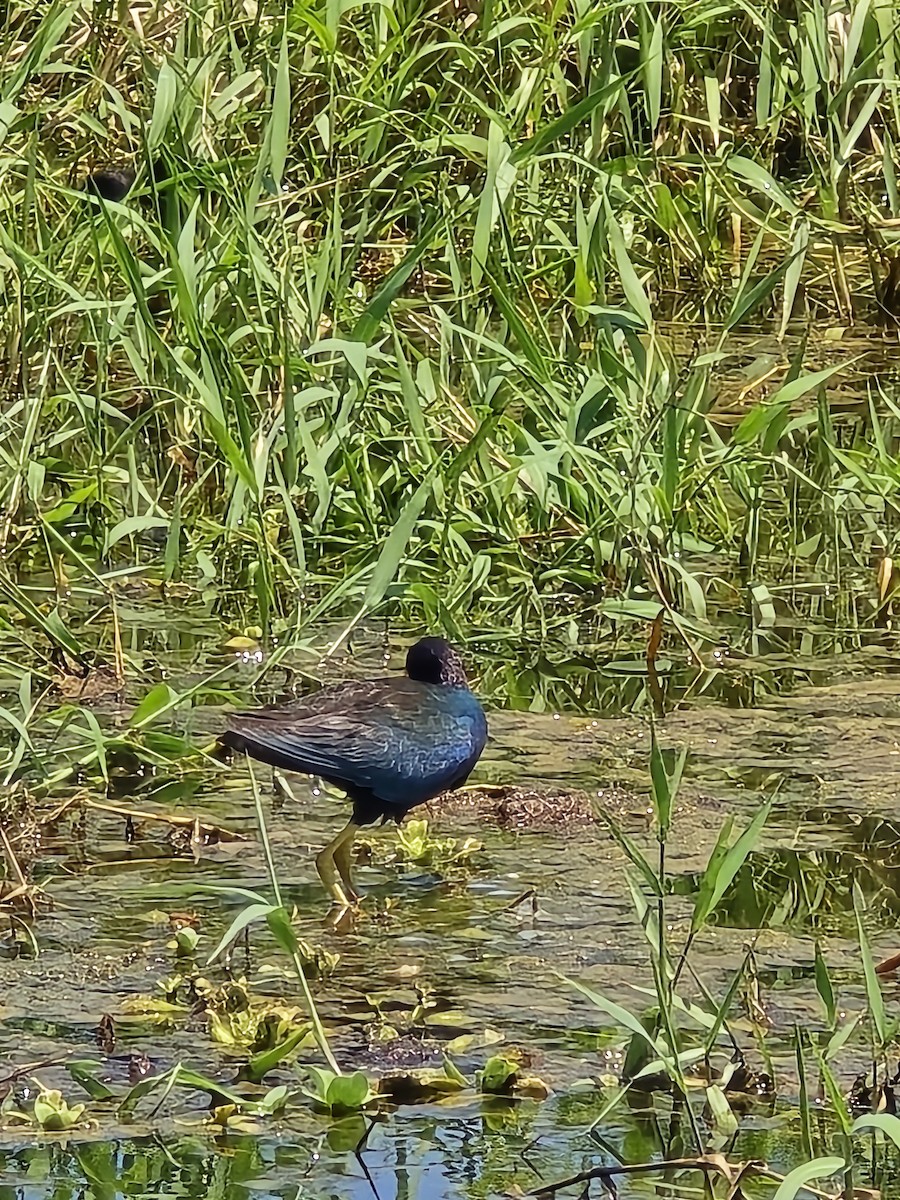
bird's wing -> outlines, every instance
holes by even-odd
[[[281,768],[316,775],[349,789],[367,789],[396,804],[407,802],[425,783],[442,784],[455,778],[471,753],[471,719],[427,703],[429,688],[413,681],[393,679],[349,683],[312,694],[297,704],[265,708],[231,716],[225,743]],[[443,789],[437,785],[431,794]]]

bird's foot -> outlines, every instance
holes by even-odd
[[[362,914],[362,910],[357,901],[351,904],[343,905],[336,903],[332,906],[325,918],[325,926],[338,934],[349,933],[354,927],[358,919]]]

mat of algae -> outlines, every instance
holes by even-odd
[[[433,806],[432,832],[441,837],[476,837],[484,847],[455,878],[389,864],[384,848],[396,840],[394,831],[373,831],[371,863],[357,870],[367,897],[358,920],[340,931],[330,928],[312,854],[345,817],[340,800],[293,776],[289,796],[262,771],[265,812],[285,902],[297,906],[300,936],[340,958],[316,991],[340,1062],[378,1074],[405,1055],[427,1064],[450,1036],[459,1039],[458,1065],[470,1076],[485,1061],[487,1043],[519,1046],[551,1095],[509,1104],[472,1097],[401,1106],[373,1125],[359,1117],[333,1122],[303,1106],[220,1130],[210,1124],[204,1096],[178,1089],[157,1109],[144,1103],[127,1122],[101,1101],[88,1104],[89,1125],[60,1136],[7,1127],[0,1135],[0,1197],[202,1196],[448,1198],[516,1194],[611,1158],[640,1161],[686,1149],[667,1135],[668,1099],[648,1097],[619,1107],[601,1124],[602,1147],[586,1133],[621,1064],[621,1035],[557,974],[578,978],[635,1013],[647,1002],[634,988],[653,986],[620,851],[600,824],[542,822],[539,828],[502,829],[476,801]],[[900,686],[891,655],[860,653],[805,665],[788,655],[733,670],[790,674],[790,684],[764,692],[754,708],[729,706],[735,675],[689,699],[659,723],[660,741],[690,750],[668,852],[675,928],[688,915],[696,883],[727,813],[743,824],[774,791],[776,805],[759,847],[695,948],[691,962],[709,990],[723,994],[754,932],[756,972],[778,1097],[743,1114],[729,1157],[764,1159],[778,1172],[804,1161],[796,1118],[795,1026],[824,1026],[813,978],[815,939],[820,938],[847,1011],[865,1007],[850,884],[858,881],[870,904],[870,931],[877,957],[898,949]],[[24,1064],[41,1064],[9,1085],[26,1108],[33,1076],[82,1100],[63,1063],[88,1058],[114,1091],[179,1062],[224,1082],[234,1078],[235,1062],[210,1036],[203,1014],[186,1010],[163,1022],[134,1018],[129,1004],[173,974],[173,914],[189,914],[200,931],[197,960],[203,962],[245,900],[210,887],[267,889],[246,765],[236,761],[228,772],[211,773],[181,810],[246,836],[191,852],[164,825],[73,805],[35,835],[33,872],[47,896],[32,927],[40,954],[14,956],[11,941],[0,946],[0,1080]],[[647,850],[654,846],[648,815],[648,726],[642,715],[598,716],[573,710],[490,713],[491,744],[473,783],[587,792]],[[261,931],[237,951],[232,969],[266,992],[296,999],[279,952]],[[376,1007],[387,1021],[412,1010],[418,989],[434,1004],[423,1028],[390,1052],[371,1038]],[[189,732],[200,741],[221,725],[224,711],[204,707]],[[845,1086],[867,1061],[862,1039],[841,1063]],[[652,1190],[652,1183],[635,1179],[620,1186],[625,1196]],[[116,804],[151,809],[153,800],[117,795]],[[112,1018],[114,1040],[97,1034],[105,1014]],[[886,1004],[896,1006],[898,983],[885,982]],[[290,1066],[272,1076],[296,1084],[300,1076]],[[674,1190],[700,1187],[697,1175],[682,1177]],[[748,1058],[760,1068],[751,1035],[744,1033]],[[116,720],[114,707],[98,713],[100,721]],[[178,685],[176,655],[168,676]]]

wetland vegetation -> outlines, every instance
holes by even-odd
[[[895,614],[898,458],[898,8],[888,0],[625,2],[249,0],[11,0],[0,17],[0,921],[0,1198],[134,1195],[435,1198],[599,1194],[898,1196],[896,953],[900,948],[900,697]],[[331,927],[310,854],[333,830],[340,801],[307,779],[220,761],[214,746],[228,710],[391,664],[424,629],[462,644],[493,738],[468,791],[429,805],[422,821],[361,838],[362,915]]]

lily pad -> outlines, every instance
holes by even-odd
[[[328,1088],[327,1099],[330,1108],[334,1111],[353,1111],[362,1108],[370,1098],[371,1094],[368,1077],[360,1071],[349,1075],[338,1076],[333,1079]]]

